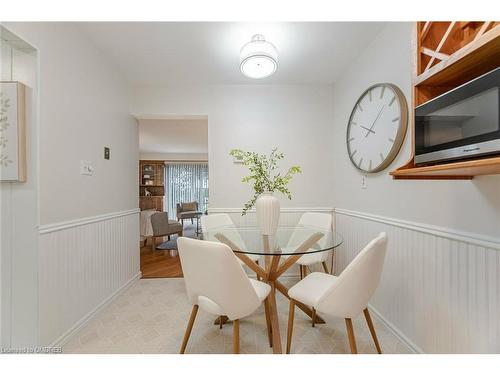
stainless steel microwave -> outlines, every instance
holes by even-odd
[[[487,155],[500,154],[500,123],[499,119],[500,107],[500,67],[439,96],[415,108],[415,161],[416,165],[435,164],[451,160],[475,158]]]

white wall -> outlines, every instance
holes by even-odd
[[[37,48],[38,52],[38,92],[39,98],[38,137],[32,141],[40,146],[29,149],[35,153],[29,164],[28,182],[39,176],[38,189],[30,189],[28,200],[38,195],[38,211],[35,204],[23,211],[24,205],[12,209],[15,214],[5,218],[20,227],[12,236],[12,278],[12,345],[31,345],[42,341],[46,345],[61,336],[139,272],[137,200],[138,194],[137,178],[138,168],[138,132],[136,120],[130,115],[128,84],[101,52],[90,43],[73,23],[5,23],[7,28]],[[84,286],[78,292],[89,297],[76,313],[65,317],[41,314],[39,308],[46,306],[55,285],[68,274],[73,275],[75,285]],[[115,266],[122,261],[99,262],[93,257],[94,243],[77,240],[83,237],[98,238],[104,225],[110,237],[125,233],[136,234],[136,241],[126,241],[116,256],[126,258],[133,267],[133,271]],[[64,264],[61,255],[68,255],[71,242],[65,242],[67,224],[75,234],[74,255],[79,262]],[[51,311],[68,312],[73,301],[60,293],[56,299],[50,299]],[[80,160],[92,161],[95,170],[93,177],[80,175]],[[34,244],[27,244],[22,234],[21,229],[41,231]],[[108,274],[108,283],[105,288],[92,281],[92,276]],[[103,146],[111,146],[111,161],[103,160]],[[100,256],[109,258],[115,248],[107,246]],[[120,219],[124,212],[133,216],[124,227]],[[48,318],[57,320],[60,324],[47,330]],[[23,185],[15,189],[27,189],[32,185]],[[90,223],[104,222],[102,227]],[[26,271],[16,273],[22,266]],[[44,265],[58,265],[52,269]],[[14,303],[17,298],[22,299],[19,304]],[[21,288],[15,288],[16,279]],[[38,284],[38,280],[44,280],[44,284]]]
[[[411,54],[410,47],[411,25],[407,23],[392,23],[385,27],[372,43],[351,65],[334,86],[334,129],[331,149],[334,156],[332,192],[336,209],[336,224],[346,239],[339,251],[339,272],[358,253],[362,246],[380,230],[390,232],[389,245],[382,282],[372,303],[376,310],[407,339],[414,348],[427,352],[499,352],[498,326],[500,291],[498,287],[500,236],[500,176],[477,177],[470,181],[394,180],[388,175],[389,171],[405,163],[410,157],[410,138],[408,134],[401,152],[394,162],[384,171],[368,177],[366,190],[360,188],[361,174],[351,163],[346,150],[345,139],[346,125],[353,106],[360,94],[370,85],[381,82],[398,84],[411,104]]]
[[[304,170],[303,174],[297,176],[291,184],[291,189],[294,195],[293,201],[281,200],[284,207],[324,207],[332,204],[331,186],[335,177],[332,172],[333,159],[332,146],[333,131],[332,122],[333,115],[332,106],[333,101],[332,88],[328,86],[298,85],[281,86],[275,85],[219,85],[211,86],[154,87],[148,86],[135,88],[132,103],[132,113],[172,115],[208,115],[209,129],[210,208],[242,207],[251,194],[251,187],[239,182],[246,172],[245,168],[238,164],[233,164],[232,159],[228,154],[231,148],[239,148],[267,153],[275,146],[285,153],[284,168],[298,163]]]
[[[38,157],[38,108],[37,55],[36,50],[28,51],[12,50],[13,56],[11,61],[11,51],[9,46],[2,41],[1,60],[1,75],[0,80],[17,80],[27,86],[26,95],[27,176],[26,183],[16,183],[4,182],[0,183],[0,320],[0,346],[11,346],[33,345],[37,343],[38,337],[38,287],[37,283],[38,273],[38,207],[37,189],[38,185],[37,167]]]
[[[361,174],[351,163],[346,151],[345,138],[346,126],[353,106],[359,96],[370,85],[381,82],[394,83],[402,89],[410,106],[411,100],[411,53],[410,49],[411,23],[393,23],[388,25],[342,76],[334,86],[334,114],[333,118],[334,130],[331,147],[335,161],[333,173],[340,178],[334,178],[333,189],[336,207],[343,208],[453,228],[459,230],[500,238],[500,176],[487,176],[475,178],[471,181],[394,180],[388,175],[389,171],[404,164],[410,157],[411,141],[409,133],[397,158],[387,169],[377,174],[368,176],[367,190],[360,189]]]
[[[46,224],[133,208],[138,206],[137,167],[138,152],[137,143],[138,132],[135,118],[131,117],[129,107],[129,86],[113,64],[108,61],[103,53],[94,47],[73,24],[55,23],[6,23],[10,28],[37,47],[40,52],[40,161],[40,211],[40,224]],[[80,176],[80,160],[92,161],[95,169],[94,177]],[[103,157],[103,146],[111,147],[111,158],[108,162]]]

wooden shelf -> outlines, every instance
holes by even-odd
[[[163,211],[163,201],[165,190],[163,182],[164,176],[164,170],[165,166],[163,161],[149,160],[139,160],[139,206],[141,210],[148,209],[155,209],[159,211]],[[145,191],[146,189],[153,194],[150,196],[146,196]],[[145,183],[146,181],[154,183],[150,185]]]
[[[500,24],[496,22],[429,22],[416,22],[413,41],[414,61],[412,103],[414,108],[444,93],[486,73],[500,66]],[[500,174],[500,156],[453,162],[421,167],[415,166],[413,153],[410,159],[406,164],[390,173],[394,179],[471,179],[475,176],[484,175]],[[414,114],[412,109],[410,119],[412,142],[412,148],[415,148],[414,121]]]
[[[394,171],[390,172],[394,179],[471,179],[475,176],[482,175],[500,174],[500,157],[489,158],[457,162],[420,167],[419,166],[409,165],[404,166]]]
[[[495,28],[484,34],[474,41],[460,49],[445,60],[441,61],[416,77],[414,81],[414,86],[447,87],[456,87],[472,79],[497,68],[500,60],[500,26]]]

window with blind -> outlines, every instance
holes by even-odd
[[[168,216],[172,219],[176,219],[176,203],[197,201],[199,205],[199,211],[204,212],[207,210],[209,190],[208,187],[208,163],[195,163],[166,163],[166,188]]]

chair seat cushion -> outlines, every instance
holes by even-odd
[[[204,296],[198,296],[198,304],[201,309],[209,313],[216,315],[227,315],[227,313],[216,303],[210,299]],[[254,279],[249,279],[255,291],[260,302],[263,302],[267,297],[271,290],[271,287],[267,284],[263,282],[258,281]]]
[[[316,307],[317,302],[330,287],[336,283],[338,278],[335,276],[319,272],[315,272],[310,274],[291,288],[289,289],[288,293],[291,298],[312,307]]]
[[[316,252],[309,254],[305,254],[300,257],[296,262],[296,264],[306,266],[308,266],[320,263],[324,261],[326,261],[327,257],[328,257],[329,251],[323,251],[321,252]],[[288,252],[293,252],[295,248],[288,247],[286,247],[281,250],[285,253]],[[285,259],[288,258],[293,255],[285,255],[281,257]]]
[[[179,218],[193,218],[201,214],[201,212],[197,211],[185,211],[180,213],[179,214]]]
[[[168,220],[168,225],[174,227],[182,227],[181,223],[180,223],[176,220]]]
[[[256,292],[258,297],[261,302],[265,300],[269,294],[271,290],[271,286],[266,283],[253,279],[249,279]]]

